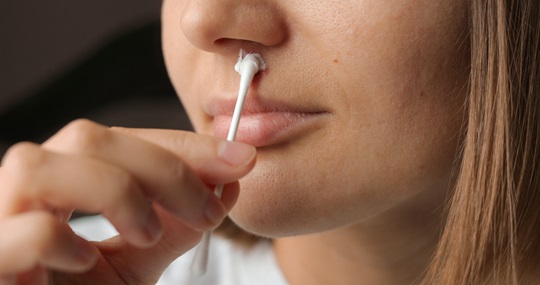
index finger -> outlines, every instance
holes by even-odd
[[[211,136],[198,134],[188,131],[156,129],[144,129],[113,127],[112,130],[118,132],[134,136],[159,146],[181,157],[195,172],[199,174],[204,181],[211,183],[224,180],[218,175],[226,169],[230,172],[230,167],[237,168],[241,170],[251,169],[255,163],[255,158],[256,150],[251,146],[252,152],[247,151],[250,147],[246,144],[235,142],[229,142]],[[214,163],[219,160],[225,163]]]

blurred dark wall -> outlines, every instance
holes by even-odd
[[[19,99],[46,84],[74,64],[92,52],[104,42],[129,29],[159,19],[161,0],[96,0],[88,1],[54,0],[39,1],[33,0],[2,0],[0,6],[0,110],[9,102]]]
[[[36,1],[24,0],[0,0],[0,157],[10,145],[22,140],[41,142],[71,120],[81,117],[88,118],[103,124],[134,127],[190,129],[189,123],[167,77],[160,48],[160,31],[159,20],[161,0],[103,0],[81,1],[59,0]]]

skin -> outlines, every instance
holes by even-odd
[[[249,1],[231,1],[218,4],[213,1],[165,1],[163,11],[165,57],[171,78],[198,132],[212,135],[212,117],[205,112],[205,104],[217,97],[234,96],[239,79],[233,68],[239,48],[260,53],[268,64],[268,71],[261,74],[259,82],[251,90],[262,100],[279,100],[326,113],[302,131],[288,137],[285,143],[258,148],[258,165],[241,183],[243,192],[231,216],[243,227],[260,235],[275,237],[316,232],[350,224],[383,212],[422,192],[447,188],[461,125],[464,87],[466,80],[466,51],[457,48],[465,43],[464,32],[466,24],[464,1],[399,1],[365,1],[350,3],[346,1],[326,1],[322,3],[306,1]],[[230,16],[232,6],[241,17],[235,23]],[[255,24],[260,17],[267,20],[261,24]]]
[[[14,146],[3,159],[0,171],[0,230],[14,235],[0,237],[0,284],[12,284],[17,278],[20,284],[67,284],[104,283],[154,284],[167,264],[196,244],[203,231],[216,226],[236,202],[230,216],[247,231],[275,239],[275,251],[279,264],[290,284],[409,284],[421,274],[436,243],[440,228],[441,206],[453,182],[452,171],[460,139],[467,72],[466,1],[442,0],[374,1],[191,0],[187,1],[165,0],[163,6],[163,45],[169,74],[199,134],[162,130],[111,129],[84,120],[71,123],[42,145],[24,143]],[[234,100],[239,77],[233,70],[239,48],[262,54],[269,69],[258,74],[248,96],[253,103],[276,101],[297,106],[309,117],[276,140],[263,140],[257,149],[240,143],[228,144],[211,136],[216,119],[207,108],[217,99]],[[120,230],[120,236],[101,243],[89,243],[75,236],[66,225],[67,218],[73,209],[102,213]],[[209,185],[227,183],[222,202],[212,196]],[[157,257],[149,262],[148,255]]]
[[[206,105],[217,97],[233,97],[239,76],[232,70],[238,49],[261,53],[268,66],[251,89],[253,100],[271,100],[284,101],[323,114],[282,140],[259,147],[257,165],[249,175],[241,180],[241,195],[230,215],[236,223],[249,232],[275,238],[276,252],[281,267],[291,284],[361,284],[406,284],[417,278],[425,267],[440,232],[441,207],[453,182],[452,172],[460,139],[468,69],[466,1],[240,1],[168,1],[164,3],[163,13],[165,57],[171,78],[198,132],[212,135],[215,118]]]
[[[201,237],[203,231],[215,227],[232,207],[238,195],[238,179],[243,176],[254,166],[256,153],[253,147],[236,143],[227,143],[211,137],[175,131],[109,128],[84,120],[78,120],[68,125],[42,145],[20,143],[12,147],[3,158],[0,170],[1,191],[0,212],[0,228],[3,233],[0,237],[0,284],[155,284],[162,272],[172,261],[195,245]],[[107,217],[119,231],[120,235],[104,242],[90,243],[76,236],[67,225],[67,220],[74,209],[100,213]],[[221,202],[214,196],[207,185],[218,183],[226,184]]]

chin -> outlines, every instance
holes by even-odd
[[[276,238],[301,235],[318,232],[317,227],[311,226],[307,223],[300,222],[298,218],[272,215],[266,213],[268,209],[246,209],[240,206],[233,209],[229,216],[233,222],[245,231],[255,235],[267,238]],[[275,208],[271,210],[278,211]]]
[[[292,188],[296,191],[292,191],[287,186],[278,183],[285,180],[272,179],[273,182],[278,184],[266,183],[263,177],[255,175],[250,175],[240,181],[241,187],[240,195],[237,202],[229,216],[239,227],[248,232],[260,236],[270,238],[274,238],[306,234],[320,231],[322,227],[321,220],[316,218],[318,216],[316,209],[308,206],[309,202],[302,193],[304,189]],[[255,176],[258,179],[249,179]]]
[[[351,177],[357,179],[343,179],[330,174],[326,169],[336,169],[335,161],[343,161],[339,157],[332,160],[304,152],[290,145],[289,149],[259,150],[256,166],[248,175],[240,180],[240,192],[238,200],[229,216],[239,227],[250,233],[264,237],[273,238],[311,234],[327,231],[360,223],[378,215],[416,195],[422,187],[410,189],[400,189],[382,179],[372,183],[366,183],[367,179],[357,173],[363,173],[352,167],[340,170],[343,177]],[[305,164],[320,166],[309,168]],[[313,161],[307,161],[306,158],[313,157]],[[408,185],[411,183],[400,183],[400,185]]]
[[[255,235],[268,238],[276,238],[311,234],[326,231],[353,224],[366,217],[367,211],[362,210],[357,203],[345,202],[323,197],[325,195],[305,195],[312,192],[321,190],[301,188],[296,185],[267,185],[263,188],[247,179],[242,181],[239,199],[229,216],[240,228]],[[274,181],[288,181],[279,179]],[[264,180],[259,177],[258,181]]]
[[[294,183],[298,180],[290,179],[282,179],[277,172],[267,176],[259,175],[255,172],[240,181],[241,187],[239,198],[229,217],[242,229],[255,235],[268,238],[278,238],[318,233],[354,225],[371,219],[400,206],[418,208],[417,202],[422,204],[421,208],[428,206],[428,213],[433,211],[429,205],[440,205],[440,199],[444,200],[444,191],[409,191],[385,193],[385,191],[368,191],[360,189],[356,191],[343,191],[338,189],[351,189],[351,187],[330,187],[330,185],[317,185],[306,186],[306,183]],[[333,191],[321,191],[321,189],[333,189]]]

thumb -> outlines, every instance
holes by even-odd
[[[195,246],[202,236],[202,233],[194,230],[177,219],[169,213],[161,209],[158,212],[163,224],[164,234],[158,243],[154,246],[150,248],[138,248],[126,242],[119,235],[99,244],[98,247],[104,254],[105,259],[119,276],[123,280],[128,284],[156,284],[163,271],[177,258]],[[108,256],[108,252],[113,252],[114,256]]]
[[[96,244],[102,253],[103,258],[99,260],[94,269],[83,275],[90,274],[95,270],[102,270],[107,267],[117,273],[120,278],[130,284],[155,284],[165,269],[176,259],[195,246],[201,239],[203,232],[193,229],[155,202],[153,206],[158,215],[163,228],[163,235],[156,245],[149,248],[138,248],[124,241],[120,235]],[[175,154],[191,167],[207,184],[224,179],[218,176],[231,170],[223,171],[212,168],[220,166],[215,163],[217,157],[223,158],[223,146],[238,148],[245,150],[247,146],[235,145],[213,137],[196,134],[191,132],[170,130],[144,129],[112,128],[113,131],[136,137],[157,145]],[[238,182],[233,182],[225,185],[221,199],[226,209],[230,210],[238,198],[239,186]],[[226,157],[234,162],[240,160],[244,162],[235,169],[240,173],[247,173],[255,165],[255,148],[251,148],[248,154],[242,155],[251,159],[246,159],[242,157]]]
[[[130,284],[156,284],[158,280],[166,268],[176,259],[194,247],[201,239],[203,232],[198,231],[191,228],[159,205],[154,206],[163,226],[164,234],[157,244],[149,248],[138,248],[124,241],[118,236],[97,244],[106,260],[120,276],[120,278]],[[238,191],[239,187],[238,182],[224,186],[222,199],[227,209],[231,209],[238,196]],[[101,267],[97,264],[96,268]]]

